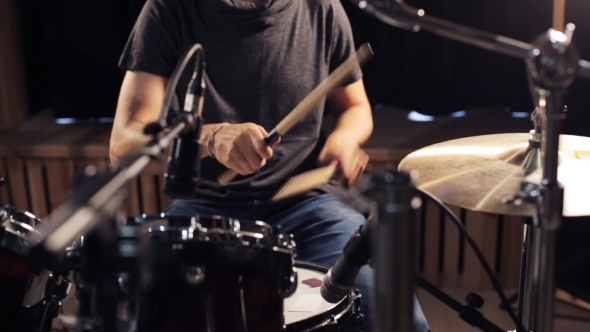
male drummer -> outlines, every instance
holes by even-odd
[[[194,200],[174,201],[165,212],[169,214],[218,215],[254,220],[282,226],[283,230],[294,235],[298,253],[297,259],[331,266],[341,257],[343,247],[357,228],[365,222],[365,217],[330,194],[317,190],[274,204],[268,200],[290,177],[323,165],[338,163],[338,185],[346,187],[355,183],[367,165],[368,156],[360,147],[371,135],[373,127],[371,109],[365,92],[360,67],[325,102],[336,119],[333,131],[326,137],[321,129],[325,103],[319,103],[307,117],[280,140],[278,145],[269,148],[263,141],[269,131],[319,84],[331,72],[356,52],[348,18],[340,3],[334,0],[148,0],[133,30],[120,60],[120,67],[127,71],[121,90],[111,140],[110,151],[112,162],[148,142],[141,130],[145,125],[158,119],[168,81],[174,69],[186,50],[198,42],[204,47],[206,62],[206,94],[203,112],[204,122],[201,138],[201,165],[202,187],[198,189]],[[368,310],[372,270],[367,265],[358,274],[355,287],[362,292],[362,311],[369,328],[370,323]],[[417,332],[429,331],[428,326],[420,307],[416,301],[415,324]],[[217,181],[218,176],[229,168],[241,175],[223,187]],[[183,105],[189,77],[185,76],[177,86],[178,105]],[[164,173],[165,165],[153,165],[150,171]]]

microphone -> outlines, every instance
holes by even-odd
[[[370,238],[370,218],[368,218],[364,225],[360,226],[347,243],[343,250],[343,255],[329,271],[324,278],[320,291],[323,299],[330,303],[336,303],[348,295],[361,267],[365,265],[369,260],[371,251]]]
[[[199,48],[200,52],[195,65],[195,69],[186,94],[184,108],[179,115],[181,119],[189,124],[187,130],[179,135],[173,141],[169,158],[167,171],[164,176],[164,187],[163,191],[168,195],[175,198],[184,199],[194,198],[200,176],[200,164],[199,159],[201,148],[199,142],[202,126],[202,112],[204,100],[205,88],[205,81],[204,77],[205,69],[204,55],[201,48]]]

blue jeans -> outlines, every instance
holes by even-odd
[[[237,202],[222,202],[203,200],[175,201],[164,212],[171,215],[220,215],[248,220],[261,220],[272,225],[280,225],[284,231],[294,235],[294,239],[297,246],[297,260],[309,261],[329,266],[333,266],[342,255],[343,248],[357,228],[366,222],[364,216],[338,199],[328,194],[324,194],[310,198],[286,200],[275,204],[265,201]],[[369,311],[369,298],[373,276],[373,270],[366,264],[360,271],[356,279],[354,288],[360,290],[362,296],[361,311],[365,317],[366,331],[371,331],[371,325]],[[415,332],[425,332],[429,331],[428,323],[416,298],[414,296],[414,312]]]

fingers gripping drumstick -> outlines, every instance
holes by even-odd
[[[318,102],[346,79],[358,65],[362,65],[372,58],[373,52],[369,44],[365,43],[357,50],[356,54],[351,57],[343,63],[325,79],[304,99],[282,120],[276,126],[269,134],[265,141],[269,145],[276,143],[281,136],[286,134],[290,130],[308,114]],[[225,185],[234,179],[237,174],[235,171],[230,169],[223,173],[218,180],[221,185]]]

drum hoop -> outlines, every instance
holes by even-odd
[[[190,241],[201,239],[208,243],[214,237],[220,243],[238,243],[256,247],[271,247],[276,246],[280,248],[285,247],[290,250],[289,244],[291,241],[286,234],[279,233],[277,234],[272,226],[260,220],[247,220],[219,215],[198,215],[194,216],[186,215],[167,215],[159,214],[159,215],[135,217],[128,219],[128,223],[135,223],[142,228],[142,233],[147,233],[149,238],[163,238],[180,243],[186,241]],[[184,224],[179,225],[175,225],[173,219],[179,220]],[[283,236],[287,236],[287,240],[282,242]],[[242,238],[246,241],[242,243]]]
[[[31,244],[31,237],[27,234],[38,232],[35,228],[40,222],[34,215],[28,212],[20,210],[12,206],[3,204],[5,205],[0,205],[0,246],[4,249],[19,255],[24,255],[28,254],[28,250],[26,248]],[[14,244],[16,240],[20,244]]]
[[[26,223],[12,219],[10,220],[10,224],[12,224],[22,228],[29,232],[39,233],[39,231],[32,226]]]
[[[204,227],[200,222],[201,219],[206,220],[213,220],[225,222],[234,221],[251,225],[255,225],[265,230],[271,235],[273,231],[270,225],[260,220],[244,219],[219,215],[198,215],[194,216],[186,215],[154,215],[152,216],[133,217],[133,222],[138,225],[148,225],[153,223],[156,227],[160,227],[160,226],[179,229],[185,228],[196,227],[199,225],[205,229],[218,229],[221,227]],[[178,226],[166,225],[156,222],[163,222],[168,223],[168,219],[176,219],[184,218],[191,221],[190,224]],[[144,219],[141,221],[136,221],[139,219]]]
[[[305,320],[299,321],[286,325],[284,328],[288,331],[306,332],[313,331],[331,324],[332,313],[337,313],[333,315],[335,321],[337,321],[345,314],[352,311],[354,304],[354,298],[353,300],[350,295],[347,296],[337,303],[329,310]],[[297,268],[302,268],[323,273],[327,273],[331,269],[327,266],[322,264],[307,261],[295,260],[294,265]],[[299,325],[305,325],[308,320],[321,318],[322,318],[319,323],[305,329],[300,329]]]

